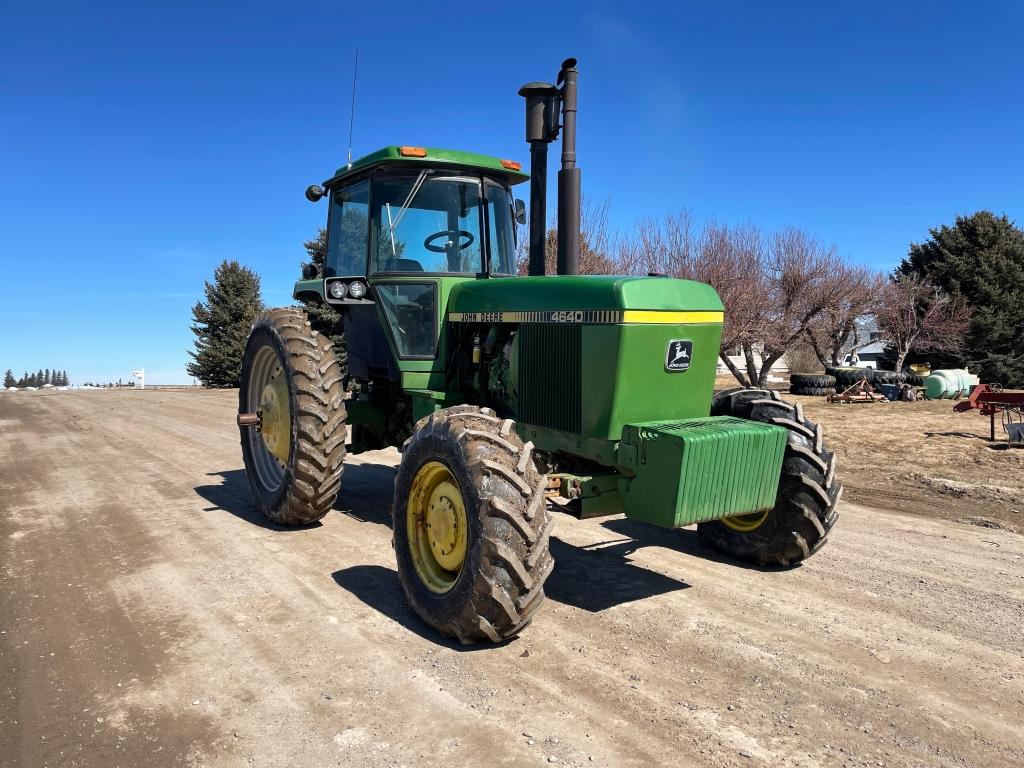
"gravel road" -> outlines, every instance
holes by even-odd
[[[760,571],[723,560],[702,547],[692,530],[660,531],[619,518],[583,521],[560,515],[552,547],[556,562],[545,607],[521,637],[498,647],[459,648],[427,629],[405,608],[391,549],[389,506],[396,451],[351,458],[337,509],[320,524],[289,531],[264,523],[251,507],[233,420],[234,392],[0,392],[0,763],[6,768],[49,766],[540,766],[1021,766],[1024,762],[1024,539],[1017,533],[844,503],[830,544],[802,567],[784,572]]]

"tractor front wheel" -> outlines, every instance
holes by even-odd
[[[319,520],[331,509],[340,488],[346,436],[344,396],[341,369],[329,339],[313,330],[304,311],[296,308],[271,309],[258,317],[251,330],[243,356],[239,395],[241,445],[248,479],[257,507],[268,519],[282,525],[301,525]]]
[[[442,410],[420,420],[406,444],[396,479],[393,512],[393,533],[399,576],[410,606],[425,623],[465,644],[481,641],[499,642],[516,634],[530,621],[544,599],[543,585],[555,565],[548,549],[553,521],[545,500],[546,477],[534,466],[532,443],[522,443],[511,420],[497,418],[492,410],[475,406],[459,406]]]
[[[804,418],[802,406],[784,402],[774,390],[734,389],[716,394],[712,403],[712,416],[733,416],[780,426],[788,431],[776,503],[772,509],[748,515],[735,516],[698,525],[698,534],[719,550],[737,559],[763,565],[791,566],[805,559],[822,547],[837,518],[836,506],[843,488],[835,478],[835,455],[823,445],[820,426]]]

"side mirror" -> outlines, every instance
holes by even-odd
[[[313,184],[306,188],[305,195],[310,202],[317,202],[326,195],[326,191],[319,185]]]
[[[516,222],[521,225],[526,225],[526,206],[523,200],[519,199],[514,199],[514,217]]]
[[[303,279],[308,280],[314,279],[318,277],[318,270],[316,264],[311,262],[302,264],[302,275]]]

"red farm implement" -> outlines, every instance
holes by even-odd
[[[954,412],[964,412],[974,409],[980,410],[980,415],[990,417],[990,440],[995,441],[995,421],[997,415],[1001,415],[1002,424],[1011,444],[1024,444],[1024,390],[1004,390],[997,384],[978,384],[972,390],[967,399],[954,405]]]

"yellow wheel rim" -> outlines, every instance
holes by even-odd
[[[416,571],[422,582],[430,591],[441,594],[450,590],[457,580],[466,556],[468,533],[468,521],[463,496],[457,482],[448,467],[438,461],[431,461],[421,466],[413,479],[407,503],[406,520],[408,543]]]
[[[278,363],[270,373],[269,380],[263,388],[260,397],[259,412],[261,416],[260,432],[267,449],[282,465],[286,465],[289,459],[291,431],[291,418],[288,385],[282,366]]]
[[[742,533],[748,533],[757,529],[767,520],[770,510],[767,509],[760,512],[723,518],[721,520],[722,524],[735,531]]]

